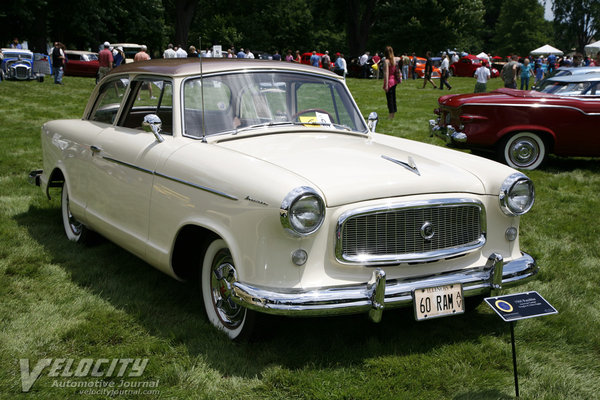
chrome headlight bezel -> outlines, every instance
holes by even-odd
[[[535,201],[535,191],[533,183],[527,176],[521,173],[514,173],[505,179],[500,189],[499,198],[500,206],[503,212],[509,216],[519,216],[528,212],[532,207]]]
[[[295,236],[307,236],[312,234],[318,230],[322,225],[325,218],[325,204],[323,198],[312,188],[304,186],[293,189],[288,193],[282,202],[280,209],[280,220],[283,227],[287,232]],[[315,216],[310,219],[311,223],[306,225],[300,215],[313,212]]]

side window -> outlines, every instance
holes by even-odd
[[[121,103],[124,98],[125,93],[129,85],[129,79],[125,78],[120,78],[104,83],[100,89],[93,109],[89,118],[90,120],[109,124],[113,124],[120,107]]]
[[[120,126],[136,129],[142,129],[142,124],[144,117],[148,114],[155,114],[162,120],[162,128],[161,133],[166,134],[172,134],[173,118],[173,97],[172,82],[165,80],[161,80],[154,78],[137,78],[132,83],[132,88],[128,104],[130,105],[123,114],[121,118]]]

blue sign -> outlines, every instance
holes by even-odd
[[[506,322],[519,320],[528,318],[532,318],[545,315],[557,314],[559,312],[543,298],[539,293],[534,291],[530,292],[521,293],[485,298],[485,302]]]

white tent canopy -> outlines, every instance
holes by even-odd
[[[548,55],[550,54],[561,55],[565,54],[560,50],[555,48],[547,44],[543,46],[530,52],[531,55]]]
[[[489,56],[484,52],[480,52],[482,53],[479,53],[476,57],[480,59],[485,59],[489,61]]]
[[[600,52],[600,41],[598,41],[593,43],[592,43],[585,46],[584,49],[586,54],[594,56],[599,52]]]

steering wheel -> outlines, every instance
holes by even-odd
[[[330,122],[333,123],[334,119],[332,115],[327,111],[319,108],[308,108],[310,109],[305,109],[298,112],[292,115],[292,121],[296,121],[297,118],[301,115],[310,113],[314,112],[314,113],[318,112],[323,113],[328,115],[330,119]],[[308,125],[311,122],[307,122]]]

